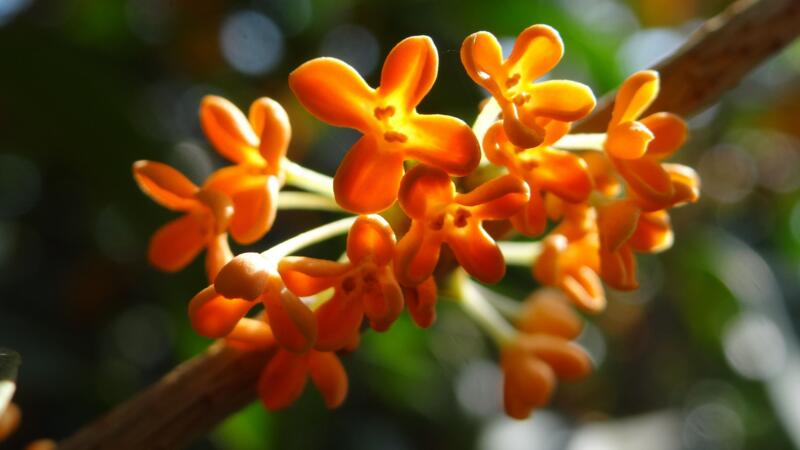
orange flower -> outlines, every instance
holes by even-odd
[[[520,323],[520,334],[512,341],[504,346],[501,355],[501,365],[504,375],[504,404],[506,412],[509,416],[519,419],[528,417],[532,409],[542,406],[548,402],[556,383],[557,378],[569,380],[577,379],[585,376],[591,371],[592,365],[588,356],[582,348],[570,342],[578,336],[582,327],[581,321],[571,309],[562,301],[560,293],[554,290],[546,290],[535,293],[526,303]]]
[[[281,165],[291,137],[291,130],[287,114],[279,103],[265,96],[252,103],[248,118],[232,103],[222,97],[208,96],[203,99],[200,110],[201,123],[208,138],[220,154],[236,164],[216,171],[206,183],[206,187],[227,194],[233,201],[234,212],[230,225],[230,233],[236,241],[245,244],[254,242],[262,237],[271,227],[275,219],[278,192],[286,179]]]
[[[522,149],[509,142],[501,122],[496,122],[487,132],[484,138],[483,145],[486,156],[492,163],[506,167],[511,174],[523,179],[530,189],[530,199],[526,207],[512,217],[511,222],[518,231],[529,236],[536,236],[544,232],[547,222],[547,218],[542,191],[547,191],[566,201],[576,203],[587,201],[593,187],[587,165],[581,158],[571,153],[544,146],[527,149]]]
[[[317,325],[313,312],[295,295],[285,287],[275,267],[275,263],[256,253],[244,253],[237,256],[222,268],[213,285],[206,288],[193,298],[189,306],[189,314],[193,328],[201,335],[214,338],[224,337],[234,333],[233,340],[245,340],[244,336],[251,334],[258,334],[262,340],[268,339],[262,326],[255,323],[256,319],[249,319],[244,316],[260,301],[264,306],[270,330],[278,344],[290,352],[299,353],[306,353],[316,341]]]
[[[483,31],[472,34],[465,39],[461,48],[461,60],[469,76],[477,83],[489,91],[503,111],[503,125],[509,140],[522,149],[553,144],[569,130],[569,123],[583,118],[594,108],[596,101],[591,89],[580,83],[564,80],[551,80],[533,83],[554,68],[563,56],[563,43],[557,31],[547,25],[532,25],[519,34],[509,58],[503,60],[501,46],[493,34]]]
[[[421,328],[428,328],[436,321],[437,286],[434,277],[431,276],[420,284],[413,287],[402,286],[406,305],[414,323]]]
[[[507,175],[490,180],[468,193],[457,194],[454,185],[447,174],[440,170],[419,164],[411,169],[404,178],[399,193],[400,206],[412,220],[410,231],[399,242],[395,258],[395,267],[398,279],[404,285],[416,287],[430,277],[438,261],[442,243],[447,243],[464,269],[477,279],[489,283],[498,282],[505,274],[505,264],[502,254],[495,241],[482,227],[482,221],[507,219],[518,212],[529,199],[529,192],[525,183],[515,176]]]
[[[280,349],[271,359],[261,374],[258,384],[258,392],[261,399],[266,408],[272,411],[280,410],[290,405],[301,395],[310,376],[317,388],[323,396],[326,406],[331,409],[339,406],[345,399],[348,388],[348,380],[345,370],[335,353],[312,350],[303,354],[296,354]]]
[[[468,125],[456,118],[444,115],[424,115],[416,113],[416,107],[432,87],[438,71],[438,56],[432,40],[424,35],[403,39],[388,55],[384,64],[379,88],[373,90],[352,67],[335,58],[318,58],[303,64],[290,74],[289,85],[305,108],[321,120],[335,126],[354,128],[364,134],[348,152],[334,176],[334,189],[337,202],[346,210],[361,213],[378,212],[391,206],[395,200],[404,171],[403,160],[413,159],[439,168],[452,175],[461,176],[466,175],[476,168],[480,160],[480,149],[476,138]]]
[[[213,280],[219,270],[232,256],[228,244],[226,231],[233,213],[232,201],[224,194],[204,187],[201,189],[176,170],[165,164],[142,160],[133,164],[133,175],[141,190],[155,201],[168,209],[185,213],[182,217],[172,221],[158,229],[151,239],[148,251],[148,260],[156,267],[162,270],[172,272],[180,270],[190,263],[202,249],[206,247],[206,269],[209,280]]]
[[[287,287],[296,295],[305,296],[313,295],[330,288],[334,288],[334,296],[316,311],[319,331],[315,348],[319,350],[331,351],[343,348],[357,335],[365,313],[369,319],[372,328],[383,332],[396,320],[403,308],[403,293],[396,281],[391,266],[395,248],[395,236],[389,224],[379,215],[359,216],[350,230],[347,241],[347,254],[349,262],[343,263],[304,257],[286,257],[279,263],[279,271]]]

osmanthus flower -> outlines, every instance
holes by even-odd
[[[501,349],[501,365],[504,376],[504,405],[506,413],[513,418],[522,419],[528,417],[533,409],[544,405],[549,401],[558,379],[573,380],[586,376],[592,369],[591,361],[584,350],[572,342],[578,335],[582,327],[582,323],[571,308],[565,304],[558,290],[548,289],[534,293],[527,301],[522,314],[517,324],[520,332]]]
[[[428,328],[436,321],[437,286],[434,278],[432,275],[420,284],[412,287],[402,286],[405,303],[414,323],[421,328]]]
[[[204,247],[206,251],[205,265],[209,280],[213,280],[220,268],[232,258],[227,239],[227,231],[233,212],[232,203],[228,196],[205,186],[200,188],[175,169],[165,164],[142,160],[133,164],[133,175],[141,190],[155,201],[168,209],[184,213],[183,216],[170,222],[158,229],[151,239],[148,250],[148,258],[151,264],[164,271],[172,272],[179,271],[191,262]]]
[[[260,302],[264,307],[270,330],[278,344],[285,350],[300,354],[307,352],[315,344],[317,333],[317,322],[311,309],[294,294],[286,288],[277,271],[277,262],[268,259],[257,253],[243,253],[234,258],[220,270],[214,284],[204,289],[193,298],[189,306],[189,314],[193,328],[201,335],[213,338],[226,337],[235,331],[244,334],[265,332],[245,315]],[[237,336],[233,336],[233,340],[241,340]]]
[[[436,78],[438,69],[438,55],[432,40],[425,36],[413,36],[405,39],[395,46],[386,58],[381,74],[380,87],[372,89],[351,66],[335,58],[318,58],[305,63],[290,74],[289,85],[305,108],[320,120],[335,126],[353,128],[364,134],[346,154],[334,177],[334,189],[336,200],[343,209],[358,213],[373,213],[386,209],[394,203],[404,171],[403,160],[414,160],[436,167],[452,175],[463,176],[473,171],[481,160],[479,144],[468,124],[452,116],[418,114],[415,109],[431,88]]]
[[[273,411],[280,410],[294,403],[302,393],[310,377],[312,381],[322,395],[327,407],[332,409],[338,407],[346,398],[348,387],[348,379],[345,371],[337,355],[332,352],[323,352],[312,349],[305,353],[301,354],[294,353],[281,349],[271,359],[261,374],[258,383],[258,390],[259,396],[267,409]]]
[[[315,349],[329,351],[343,348],[357,336],[365,314],[374,330],[386,331],[403,310],[403,292],[397,282],[391,265],[395,250],[395,235],[388,223],[378,215],[359,216],[349,231],[346,250],[348,261],[343,263],[306,257],[286,257],[281,260],[278,269],[285,284],[295,295],[304,296],[314,295],[330,288],[334,289],[333,296],[316,310],[318,332]]]
[[[523,179],[530,189],[530,198],[526,207],[512,217],[511,222],[518,231],[529,236],[537,236],[544,232],[547,222],[547,215],[544,203],[543,191],[549,192],[566,201],[574,203],[586,202],[593,189],[593,183],[589,173],[588,165],[577,155],[545,146],[523,149],[514,145],[508,138],[501,122],[497,122],[489,128],[484,137],[483,146],[487,159],[494,164],[506,167],[511,174]]]
[[[552,144],[569,131],[569,123],[583,118],[594,108],[596,101],[590,88],[580,83],[566,80],[550,80],[533,83],[553,69],[562,58],[564,50],[563,43],[557,31],[546,25],[533,25],[520,33],[508,58],[504,60],[501,46],[495,36],[485,31],[474,33],[465,39],[461,48],[461,60],[469,76],[477,83],[489,91],[503,111],[503,125],[509,139],[520,148],[529,148]]]
[[[529,199],[528,186],[516,176],[508,175],[489,180],[468,193],[456,193],[455,187],[449,176],[441,170],[423,165],[417,165],[406,174],[400,187],[399,200],[401,208],[411,219],[411,227],[399,242],[395,256],[395,270],[399,281],[405,286],[415,286],[421,284],[431,276],[439,259],[441,244],[446,243],[453,252],[458,262],[470,275],[483,282],[492,283],[498,282],[505,275],[505,261],[497,244],[482,226],[483,221],[508,219],[519,211]]]
[[[206,183],[206,187],[226,194],[232,199],[234,211],[229,227],[231,235],[237,241],[246,245],[259,239],[272,227],[276,214],[278,193],[285,180],[282,164],[291,136],[291,128],[287,114],[279,103],[267,97],[260,98],[252,103],[247,117],[232,103],[222,97],[208,96],[203,99],[200,110],[201,125],[212,144],[220,154],[236,164],[216,171]]]

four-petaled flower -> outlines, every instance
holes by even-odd
[[[359,216],[350,229],[347,240],[347,255],[349,262],[343,263],[304,257],[286,257],[279,263],[279,271],[287,287],[295,294],[301,296],[314,295],[330,288],[334,289],[333,297],[326,301],[316,312],[318,327],[318,333],[315,349],[325,351],[338,350],[346,346],[358,334],[364,315],[368,316],[372,328],[378,331],[384,331],[396,320],[403,308],[403,293],[395,278],[391,265],[395,249],[395,236],[389,224],[379,215]]]
[[[505,275],[505,264],[503,256],[496,242],[482,227],[482,221],[507,219],[517,213],[529,199],[528,186],[516,176],[508,175],[492,179],[468,193],[456,193],[454,185],[449,176],[441,170],[423,165],[418,165],[411,169],[404,178],[399,193],[400,206],[412,220],[410,229],[398,244],[395,259],[395,267],[398,279],[403,285],[412,286],[419,285],[431,276],[439,259],[441,244],[447,243],[461,266],[470,274],[483,282],[495,283]]]
[[[141,190],[155,201],[168,209],[185,213],[182,217],[174,220],[159,228],[151,238],[148,250],[148,258],[151,264],[162,270],[172,272],[180,270],[190,263],[202,249],[206,248],[205,266],[208,278],[212,281],[222,266],[232,258],[226,232],[233,214],[233,207],[230,198],[222,193],[206,187],[200,188],[175,169],[162,163],[142,160],[133,164],[133,175]]]
[[[297,354],[281,349],[272,357],[261,374],[258,384],[258,390],[259,396],[267,409],[274,411],[282,409],[292,404],[300,395],[304,389],[309,377],[322,395],[327,407],[332,409],[338,407],[344,400],[347,394],[348,386],[348,380],[345,370],[336,354],[331,352],[321,352],[312,349],[303,354]]]
[[[229,227],[231,234],[236,241],[246,244],[258,241],[271,227],[276,216],[277,196],[286,178],[281,165],[291,137],[291,129],[287,114],[281,105],[272,99],[264,97],[252,102],[248,118],[234,105],[226,99],[215,96],[208,96],[203,99],[200,110],[201,124],[210,141],[220,154],[236,164],[216,171],[205,184],[209,188],[226,194],[232,199],[234,211]]]
[[[382,70],[380,86],[373,90],[352,67],[335,58],[318,58],[305,63],[290,74],[289,85],[305,108],[319,119],[332,125],[356,129],[364,134],[346,154],[334,177],[334,189],[336,200],[343,209],[359,213],[370,213],[382,211],[394,203],[404,171],[403,160],[412,159],[439,168],[452,175],[463,176],[474,170],[480,161],[479,143],[469,126],[457,118],[445,115],[424,115],[416,112],[416,107],[432,87],[438,71],[438,55],[432,40],[424,35],[405,38],[388,54]]]
[[[559,63],[564,51],[563,43],[557,31],[547,25],[533,25],[520,33],[508,58],[504,60],[501,46],[493,34],[484,31],[475,33],[465,39],[461,48],[461,60],[469,76],[477,83],[489,91],[503,111],[503,125],[510,140],[519,147],[528,148],[552,144],[568,132],[570,123],[586,116],[595,106],[595,98],[589,86],[566,80],[551,80],[534,83],[534,81],[550,71]]]

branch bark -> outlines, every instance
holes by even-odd
[[[241,409],[256,398],[255,383],[271,352],[243,352],[228,348],[218,341],[204,353],[177,367],[158,382],[60,443],[59,450],[140,449],[168,449],[184,447],[197,438],[206,434],[229,415]],[[661,94],[651,109],[687,115],[697,112],[717,99],[757,65],[792,41],[800,32],[800,0],[741,0],[719,15],[707,21],[676,53],[653,67],[661,73]],[[584,132],[605,130],[613,104],[613,96],[607,96],[589,118],[577,126],[576,130]]]

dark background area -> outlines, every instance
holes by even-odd
[[[484,93],[470,81],[460,65],[458,50],[464,37],[477,30],[490,30],[508,44],[527,25],[547,22],[563,36],[567,55],[551,76],[588,83],[599,96],[680,45],[700,21],[722,10],[729,1],[672,0],[446,1],[272,0],[232,1],[190,0],[0,0],[0,345],[16,349],[23,357],[16,400],[24,411],[21,429],[1,448],[17,448],[36,438],[62,439],[209,345],[190,330],[185,311],[188,300],[205,284],[201,257],[180,274],[162,274],[146,265],[146,245],[151,232],[174,216],[144,197],[131,178],[131,164],[140,158],[169,162],[198,182],[223,162],[203,138],[196,115],[201,97],[211,93],[225,96],[244,109],[260,95],[275,98],[288,109],[294,132],[289,157],[330,175],[356,134],[324,125],[302,110],[287,88],[286,75],[305,60],[322,55],[339,57],[355,66],[374,86],[385,54],[404,36],[430,34],[440,51],[439,79],[419,110],[451,114],[472,123]],[[692,139],[674,159],[694,166],[703,178],[702,202],[673,212],[677,244],[662,256],[640,258],[643,289],[634,293],[612,293],[608,311],[592,319],[581,339],[598,363],[597,372],[585,381],[562,386],[550,407],[522,423],[505,418],[500,409],[495,349],[458,309],[442,301],[439,320],[430,331],[417,330],[405,316],[385,335],[367,333],[358,352],[345,358],[351,390],[344,407],[330,413],[312,388],[288,411],[268,415],[258,402],[228,420],[193,449],[316,448],[399,449],[793,449],[800,440],[800,360],[796,338],[800,285],[800,50],[797,43],[753,73],[717,105],[691,119]],[[261,249],[331,217],[313,212],[280,212],[276,227],[254,248]],[[512,269],[505,290],[521,299],[535,286],[525,269]]]

